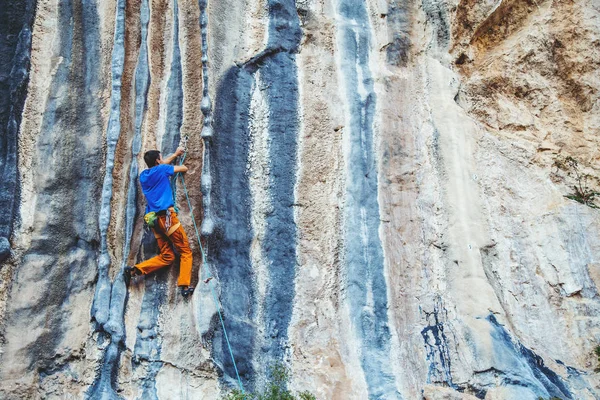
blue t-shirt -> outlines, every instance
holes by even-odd
[[[160,164],[160,165],[144,170],[140,175],[140,182],[142,189],[147,201],[146,213],[154,211],[158,211],[165,210],[174,205],[171,187],[169,177],[174,174],[174,166],[169,164]]]

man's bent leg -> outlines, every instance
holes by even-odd
[[[193,258],[191,249],[189,245],[188,239],[183,227],[179,226],[171,235],[170,238],[173,244],[180,254],[180,269],[178,281],[178,286],[188,286],[191,284],[192,266]]]
[[[135,265],[136,268],[140,270],[143,274],[147,274],[157,270],[164,267],[171,265],[175,259],[175,255],[168,240],[166,240],[163,236],[159,234],[155,234],[157,241],[157,243],[160,249],[160,254],[141,263]]]

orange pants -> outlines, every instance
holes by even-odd
[[[193,258],[186,233],[181,225],[177,228],[167,237],[168,229],[166,229],[167,215],[159,215],[154,228],[152,228],[156,238],[161,254],[135,265],[144,275],[152,272],[164,267],[170,266],[175,260],[175,254],[171,246],[171,242],[176,249],[180,255],[180,268],[178,280],[178,286],[189,286],[191,282],[192,268],[192,262]],[[174,227],[179,221],[175,212],[171,208],[170,219],[170,227]]]

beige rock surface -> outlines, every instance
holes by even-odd
[[[584,193],[600,191],[600,4],[584,0],[289,0],[231,1],[145,0],[126,2],[124,32],[118,32],[119,2],[38,0],[33,31],[30,77],[18,148],[20,205],[12,240],[12,257],[0,267],[0,398],[217,399],[238,384],[228,348],[230,343],[245,388],[258,390],[269,380],[268,369],[279,361],[291,369],[290,390],[313,392],[318,399],[599,399],[600,383],[594,351],[600,340],[600,211],[569,198],[580,183]],[[175,200],[194,252],[195,296],[185,301],[176,290],[177,266],[133,281],[126,293],[120,269],[154,254],[153,237],[142,221],[145,203],[137,182],[129,183],[134,158],[143,170],[143,151],[154,147],[168,151],[183,136],[189,136],[186,180],[192,211],[179,184]],[[196,240],[192,214],[199,226],[209,210],[216,218],[215,232],[202,238],[207,265]],[[140,96],[136,72],[144,62],[142,45],[147,46],[148,90]],[[215,137],[200,138],[205,118],[211,118]],[[141,118],[141,153],[135,156],[136,118]],[[118,138],[111,150],[111,120],[119,121]],[[148,38],[143,40],[141,14],[148,8]],[[103,273],[103,236],[110,262]],[[103,322],[98,303],[112,320]],[[109,210],[106,230],[101,211]],[[227,340],[217,310],[222,310]],[[212,273],[211,287],[201,281]]]

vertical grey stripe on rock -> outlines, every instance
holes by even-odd
[[[136,331],[136,338],[132,360],[134,369],[140,377],[142,393],[140,398],[146,400],[159,400],[156,385],[156,378],[164,363],[160,360],[162,348],[158,325],[160,305],[165,302],[167,290],[166,283],[169,269],[162,269],[144,278],[145,289]],[[128,193],[126,227],[133,227],[135,220],[139,171],[137,159],[140,152],[143,122],[146,116],[148,91],[151,80],[148,55],[148,26],[150,15],[148,0],[143,0],[141,6],[141,41],[135,75],[135,134],[132,146],[132,160]],[[182,110],[181,65],[178,38],[178,10],[176,0],[173,7],[174,17],[173,35],[174,45],[171,72],[167,86],[167,111],[164,136],[162,140],[162,154],[169,154],[174,151],[179,140],[179,130],[181,126]],[[158,252],[157,243],[152,231],[144,228],[141,251],[138,255],[139,261],[150,258]],[[123,261],[126,261],[132,234],[127,230],[126,250]],[[144,374],[137,372],[138,368],[144,368]]]
[[[167,99],[166,110],[165,131],[161,145],[161,152],[164,154],[172,154],[176,149],[180,140],[180,129],[182,125],[183,113],[183,96],[182,75],[181,52],[179,44],[179,34],[178,1],[174,0],[173,7],[173,47],[170,74],[167,84]]]
[[[19,197],[18,170],[18,138],[24,104],[26,98],[29,75],[31,44],[32,35],[31,30],[34,18],[36,4],[35,0],[5,0],[0,8],[0,208],[3,212],[3,217],[0,221],[0,263],[10,255],[10,246],[9,242]]]
[[[246,387],[255,377],[250,356],[254,350],[256,324],[254,320],[256,309],[255,293],[253,283],[254,277],[250,260],[250,248],[253,238],[251,223],[251,195],[247,170],[249,147],[249,111],[254,77],[244,68],[232,67],[221,80],[217,91],[214,116],[215,133],[210,150],[212,173],[214,177],[214,205],[217,222],[214,233],[207,238],[209,262],[214,265],[220,286],[220,299],[233,352],[242,381]],[[213,345],[214,357],[217,364],[223,369],[224,377],[233,382],[235,378],[235,373],[222,332],[217,331]]]
[[[450,43],[450,27],[447,7],[446,3],[439,0],[422,0],[422,7],[427,17],[427,22],[432,25],[433,32],[431,44],[437,50],[445,51],[448,47]]]
[[[148,26],[150,14],[148,0],[143,0],[141,7],[141,40],[137,64],[135,72],[135,116],[134,135],[132,145],[131,160],[126,208],[125,231],[125,238],[123,256],[123,261],[124,267],[129,255],[131,242],[137,209],[138,179],[138,157],[141,149],[142,133],[142,127],[147,107],[147,97],[150,81],[150,77],[148,61],[148,48],[147,44]]]
[[[408,61],[411,44],[410,38],[411,24],[411,17],[409,13],[411,2],[407,0],[389,0],[387,18],[388,32],[391,34],[390,41],[386,48],[387,63],[396,66],[406,66]]]
[[[272,0],[268,2],[269,16],[269,48],[280,48],[264,59],[259,67],[266,91],[269,114],[269,134],[270,190],[272,212],[267,216],[263,252],[267,260],[269,276],[258,279],[267,279],[267,289],[264,301],[265,335],[264,343],[268,364],[283,360],[288,341],[288,329],[291,318],[295,291],[294,284],[296,262],[296,225],[294,219],[294,212],[297,160],[296,160],[299,129],[299,101],[296,59],[294,54],[298,49],[302,36],[294,0]]]
[[[150,15],[148,0],[142,0],[140,11],[141,33],[141,41],[135,73],[135,102],[134,135],[132,145],[132,155],[129,176],[129,184],[127,198],[125,228],[126,228],[123,258],[122,262],[124,267],[130,252],[130,245],[137,208],[137,193],[138,163],[137,159],[141,146],[142,127],[146,109],[148,88],[150,80],[148,61],[148,51],[147,46],[148,26]],[[105,326],[105,331],[111,335],[111,342],[109,346],[115,346],[117,355],[113,358],[105,356],[104,362],[113,364],[109,370],[118,372],[119,355],[124,346],[125,334],[124,317],[127,289],[122,274],[118,273],[112,285],[109,320]],[[113,391],[117,384],[113,384]]]
[[[242,65],[232,67],[222,79],[217,92],[214,141],[205,141],[210,162],[204,164],[211,167],[214,178],[216,227],[214,236],[209,239],[210,261],[214,263],[221,283],[221,301],[226,317],[226,324],[237,364],[245,384],[252,384],[255,378],[252,366],[257,322],[265,324],[265,334],[258,361],[265,369],[274,362],[283,359],[287,345],[287,333],[292,311],[296,257],[296,228],[294,218],[294,189],[296,181],[296,167],[297,139],[299,130],[297,69],[294,54],[298,49],[302,36],[294,0],[268,0],[269,40],[265,49]],[[268,276],[254,276],[250,258],[250,249],[254,236],[251,223],[251,193],[249,183],[248,161],[250,133],[249,125],[251,96],[257,70],[261,71],[266,91],[269,121],[269,161],[270,165],[269,190],[273,212],[267,217],[263,250],[268,266]],[[224,340],[214,346],[217,360],[230,378],[235,376],[227,350],[227,345]],[[254,289],[255,279],[267,280],[266,299],[257,299]],[[264,303],[264,321],[255,321],[257,300]],[[207,191],[207,185],[203,185],[203,190]]]
[[[122,275],[118,274],[112,286],[108,275],[110,264],[110,258],[108,251],[107,233],[111,215],[111,206],[113,183],[113,173],[116,147],[120,134],[121,82],[124,60],[125,10],[126,0],[119,0],[116,9],[115,28],[111,67],[112,76],[111,105],[106,136],[107,143],[106,154],[105,174],[101,197],[101,206],[99,216],[100,238],[100,254],[98,262],[98,279],[91,314],[102,339],[111,341],[105,348],[103,357],[98,375],[94,383],[87,392],[87,397],[91,399],[119,399],[116,390],[116,383],[118,371],[118,364],[120,353],[124,346],[124,322],[123,318],[124,304],[127,292]]]
[[[124,57],[125,11],[126,0],[119,0],[116,9],[115,29],[111,68],[111,104],[108,125],[106,135],[106,154],[105,173],[101,197],[101,205],[99,217],[100,239],[100,254],[98,262],[98,271],[99,275],[91,315],[99,327],[108,321],[109,302],[111,285],[108,275],[108,270],[110,266],[110,258],[108,250],[107,234],[111,216],[111,205],[113,185],[113,173],[116,147],[120,134],[121,80],[123,71]]]
[[[102,163],[102,123],[98,111],[100,107],[97,93],[100,87],[98,63],[90,63],[90,59],[100,59],[99,18],[94,1],[64,1],[57,4],[57,24],[62,27],[56,42],[58,62],[50,84],[37,145],[32,148],[35,160],[33,174],[37,195],[34,213],[36,229],[32,232],[31,243],[17,272],[7,312],[8,326],[24,327],[32,332],[31,341],[23,351],[30,363],[29,370],[39,372],[40,378],[64,367],[64,362],[57,356],[69,327],[74,294],[87,291],[93,282],[98,244],[98,227],[95,222],[100,185],[97,169]],[[38,294],[33,299],[31,290]]]
[[[225,324],[238,371],[245,388],[253,388],[255,374],[252,359],[257,331],[255,322],[256,304],[254,285],[254,276],[250,259],[250,248],[253,238],[251,222],[251,195],[247,167],[249,152],[249,112],[251,100],[251,91],[255,81],[251,71],[235,66],[230,68],[221,79],[217,89],[214,113],[214,134],[211,128],[211,105],[208,96],[208,57],[206,0],[200,0],[203,61],[204,92],[201,108],[204,115],[204,156],[202,186],[204,198],[204,220],[201,232],[207,236],[207,248],[208,260],[214,267],[220,286],[220,300],[225,320]],[[214,359],[223,372],[224,379],[235,386],[236,375],[233,363],[229,354],[227,341],[222,331],[217,328],[213,342]]]
[[[164,363],[161,359],[162,345],[158,322],[160,314],[161,305],[165,303],[168,291],[167,285],[169,269],[163,268],[144,278],[145,288],[141,308],[132,360],[133,367],[136,375],[140,377],[142,394],[139,398],[145,400],[158,400],[158,394],[156,386],[156,378]],[[158,247],[155,237],[149,230],[145,230],[141,245],[142,250],[139,255],[139,261],[146,259],[157,253]],[[144,368],[145,374],[139,373],[138,368]]]
[[[203,163],[201,183],[201,189],[203,197],[203,210],[204,214],[201,229],[202,235],[209,235],[213,234],[215,227],[215,222],[213,214],[212,197],[213,196],[211,158],[211,150],[213,145],[212,110],[212,104],[209,93],[208,35],[208,17],[206,9],[207,5],[207,0],[199,0],[202,55],[202,68],[203,88],[201,104],[201,111],[204,117],[201,135],[204,144],[203,151]],[[201,273],[205,273],[204,269]]]
[[[145,278],[145,290],[140,313],[140,317],[137,327],[137,333],[133,357],[134,371],[140,366],[145,367],[145,374],[139,378],[141,382],[142,392],[140,399],[147,400],[158,400],[158,394],[156,386],[156,378],[164,363],[161,360],[161,353],[162,349],[158,323],[160,311],[160,307],[166,300],[166,295],[168,291],[166,283],[168,277],[169,269],[162,269]],[[145,248],[152,248],[156,249],[156,242],[153,234],[146,237],[155,243],[147,244]]]
[[[179,10],[177,0],[174,0],[173,7],[173,50],[171,63],[170,74],[167,84],[167,109],[166,113],[165,130],[160,149],[162,154],[172,154],[177,148],[181,139],[180,132],[183,120],[183,91],[182,74],[181,53],[179,43],[179,19],[178,14]],[[176,204],[176,199],[177,179],[171,179],[171,186],[174,198],[174,204]]]
[[[370,399],[396,399],[400,397],[391,368],[390,351],[390,335],[387,313],[388,306],[382,243],[379,237],[380,216],[379,212],[377,170],[373,134],[373,126],[376,107],[376,99],[369,63],[370,39],[370,27],[364,0],[340,0],[338,6],[338,26],[337,40],[341,57],[341,71],[345,93],[345,100],[348,114],[345,133],[346,199],[344,214],[344,233],[346,257],[347,300],[350,306],[350,316],[360,347],[359,352]]]

